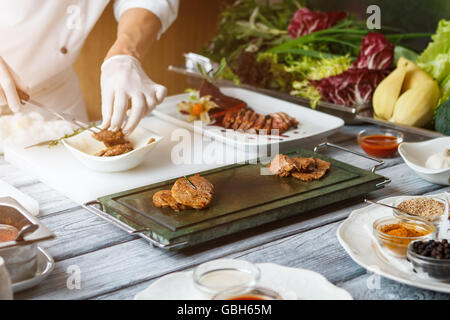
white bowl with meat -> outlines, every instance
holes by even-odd
[[[95,138],[93,132],[87,130],[73,137],[63,140],[63,145],[85,166],[93,170],[103,172],[117,172],[129,170],[136,167],[145,160],[148,155],[163,138],[160,136],[140,126],[138,126],[130,135],[125,137],[121,132],[111,133],[113,132],[106,132],[109,136],[104,139],[100,136],[104,131],[97,133]]]

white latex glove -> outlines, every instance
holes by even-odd
[[[113,131],[122,129],[125,134],[131,133],[139,123],[141,119],[145,116],[164,100],[168,90],[163,86],[155,83],[147,76],[140,63],[136,58],[128,55],[116,55],[104,61],[101,68],[102,115],[103,119],[102,128],[108,128]],[[128,100],[131,100],[131,110],[127,121],[124,126],[124,122],[128,107]]]
[[[22,105],[17,89],[21,89],[24,93],[28,91],[28,89],[21,79],[18,76],[9,66],[1,56],[0,58],[0,106],[8,105],[9,109],[14,112],[19,112]]]

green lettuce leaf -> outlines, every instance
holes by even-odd
[[[418,65],[432,76],[439,84],[442,94],[440,102],[446,101],[446,100],[450,95],[450,25],[450,20],[443,19],[439,23],[436,33],[432,37],[432,41],[417,59]]]

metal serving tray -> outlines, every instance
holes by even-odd
[[[366,123],[370,123],[385,127],[402,131],[408,133],[414,134],[428,138],[442,137],[443,135],[438,132],[426,129],[415,127],[396,124],[391,122],[373,118],[373,110],[371,105],[367,105],[351,107],[320,101],[315,109],[341,118],[348,124]],[[217,82],[218,86],[239,87],[261,93],[304,106],[310,107],[310,100],[302,97],[295,97],[285,93],[268,89],[260,88],[246,84],[241,84],[238,86],[233,82],[228,80],[218,79]],[[191,80],[195,80],[189,85],[198,86],[199,84],[199,79],[202,79],[201,74],[195,70],[187,68],[183,66],[169,66],[169,70],[186,76]]]
[[[34,224],[38,225],[38,229],[31,233],[25,236],[24,240],[3,242],[0,243],[0,254],[4,259],[13,284],[14,283],[30,279],[35,276],[37,268],[37,258],[38,250],[37,243],[52,239],[56,236],[36,218],[32,215],[16,201],[12,198],[8,197],[0,197],[0,224],[4,224],[13,226],[19,230],[25,226],[30,224]]]
[[[298,149],[289,153],[291,156],[318,157],[331,162],[331,169],[322,180],[303,182],[291,177],[286,178],[270,175],[260,175],[260,169],[266,166],[262,164],[237,164],[200,173],[214,184],[216,192],[210,207],[204,210],[187,210],[180,212],[154,207],[152,200],[153,193],[163,189],[170,189],[176,179],[170,180],[104,197],[84,205],[86,209],[96,214],[131,234],[138,234],[156,246],[167,249],[177,249],[194,245],[237,232],[295,215],[373,191],[384,186],[390,180],[375,173],[376,169],[383,164],[383,161],[327,143],[323,143],[315,148],[315,152],[304,149]],[[335,147],[378,162],[371,171],[367,171],[321,155],[316,152],[320,148],[326,146]]]

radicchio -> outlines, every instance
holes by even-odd
[[[353,63],[352,68],[366,68],[374,70],[380,70],[387,69],[391,68],[394,58],[394,45],[386,39],[385,35],[378,33],[369,33],[363,38],[360,50],[357,60]]]
[[[310,34],[317,31],[329,28],[334,25],[340,20],[346,17],[346,12],[313,12],[306,8],[300,8],[294,15],[292,19],[288,28],[288,31],[292,38],[297,38],[301,36]]]
[[[358,58],[347,71],[337,75],[319,80],[311,81],[315,88],[319,90],[321,96],[324,101],[346,106],[363,105],[368,103],[372,100],[372,95],[378,85],[390,72],[394,57],[394,46],[386,39],[384,35],[376,33],[369,33],[363,40]]]
[[[319,91],[323,100],[340,105],[352,106],[357,105],[364,105],[370,101],[374,90],[381,81],[389,74],[390,70],[372,70],[365,68],[358,69],[356,68],[352,68],[342,73],[331,77],[311,81],[312,83]]]

